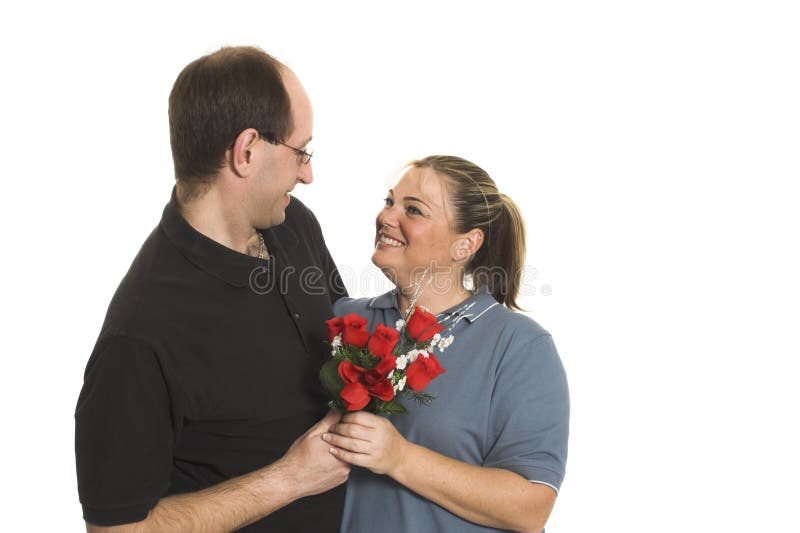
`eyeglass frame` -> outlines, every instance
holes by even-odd
[[[259,135],[267,142],[274,145],[282,145],[292,150],[300,157],[302,157],[301,162],[305,165],[309,164],[313,155],[313,150],[309,151],[287,144],[281,141],[277,141],[274,134],[266,132],[258,131]]]

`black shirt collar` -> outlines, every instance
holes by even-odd
[[[288,253],[299,241],[295,232],[286,224],[266,229],[260,229],[269,250],[270,258],[263,260],[235,251],[207,237],[193,228],[181,214],[177,201],[175,188],[173,188],[171,199],[164,209],[160,223],[160,227],[168,239],[180,252],[188,260],[197,267],[235,287],[244,287],[249,285],[251,273],[260,271],[276,258],[286,263]]]

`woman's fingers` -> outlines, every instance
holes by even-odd
[[[322,435],[323,439],[332,446],[329,451],[341,460],[352,465],[368,468],[375,473],[384,474],[392,468],[397,459],[392,452],[398,440],[392,436],[399,435],[393,425],[387,420],[372,415],[374,420],[361,416],[349,423],[344,418],[342,423],[336,424],[329,433]],[[370,427],[362,425],[362,422],[375,422],[376,426]],[[401,436],[399,441],[404,442]]]
[[[367,441],[340,435],[335,433],[325,433],[322,437],[326,442],[341,449],[361,454],[369,453],[369,442]]]
[[[357,424],[340,423],[332,426],[329,432],[344,436],[364,440],[369,440],[369,429]]]
[[[342,423],[352,423],[361,425],[367,427],[375,427],[382,419],[376,415],[364,411],[348,412],[342,418]]]
[[[355,453],[338,448],[332,447],[329,450],[333,455],[342,461],[351,465],[363,467],[368,467],[368,456],[361,454]]]
[[[368,442],[339,435],[332,433],[326,433],[321,438],[333,446],[329,448],[330,453],[348,464],[370,468],[372,456],[367,453]]]

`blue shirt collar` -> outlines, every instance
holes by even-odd
[[[465,301],[450,308],[437,315],[437,317],[451,317],[451,320],[458,318],[454,315],[458,315],[469,323],[475,322],[491,308],[500,305],[489,292],[488,287],[483,286],[478,288],[472,296]],[[374,298],[368,304],[370,308],[383,309],[394,309],[400,312],[399,306],[397,302],[397,288]]]

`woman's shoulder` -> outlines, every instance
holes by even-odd
[[[523,312],[510,310],[504,306],[498,304],[487,311],[478,322],[480,326],[480,336],[492,345],[498,365],[516,368],[520,365],[527,366],[532,365],[547,375],[560,372],[562,366],[555,343],[549,331],[527,313]],[[553,372],[541,370],[545,367],[549,368]]]
[[[497,364],[508,371],[522,373],[536,380],[554,380],[560,383],[564,380],[564,367],[554,341],[550,333],[527,313],[509,310],[503,306],[499,306],[485,326],[497,330],[496,344]]]
[[[358,313],[368,308],[369,298],[361,298],[343,297],[334,302],[333,309],[336,316],[340,316],[351,313]]]
[[[487,310],[484,320],[483,329],[496,332],[499,337],[508,343],[519,344],[527,344],[545,336],[549,337],[550,333],[538,322],[525,312],[513,311],[498,303]]]
[[[390,291],[382,295],[373,297],[359,298],[345,297],[341,298],[334,303],[333,309],[336,316],[342,316],[347,314],[354,313],[364,316],[371,312],[376,303],[387,302],[391,301],[394,292]]]

